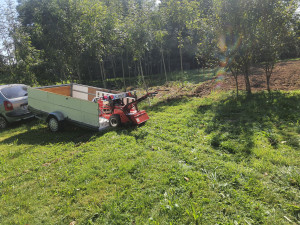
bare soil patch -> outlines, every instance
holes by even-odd
[[[273,74],[270,81],[270,86],[271,90],[300,90],[300,61],[289,61],[287,62],[281,62],[276,64]],[[199,85],[194,91],[194,95],[199,96],[207,95],[214,91],[222,90],[223,91],[232,90],[236,90],[235,84],[235,80],[231,74],[227,74],[216,77],[212,80],[207,81]],[[264,70],[260,68],[252,68],[250,78],[251,85],[252,91],[259,91],[266,90],[266,80]],[[239,90],[245,90],[245,86],[244,77],[241,75],[239,75],[238,80]]]

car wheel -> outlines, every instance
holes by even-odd
[[[8,123],[4,117],[0,116],[0,129],[5,129],[7,127]]]
[[[120,116],[115,114],[113,115],[109,118],[109,123],[111,127],[116,127],[120,126],[121,123]]]
[[[62,129],[62,125],[61,121],[57,121],[59,120],[55,117],[51,117],[48,121],[48,126],[50,130],[50,131],[55,132],[60,131]]]

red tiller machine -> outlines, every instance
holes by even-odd
[[[151,96],[157,95],[157,92],[152,92],[145,95],[137,99],[135,93],[129,92],[114,94],[99,92],[97,95],[99,107],[99,118],[100,116],[99,122],[106,123],[108,122],[111,127],[117,127],[121,125],[121,124],[125,124],[130,123],[138,125],[146,122],[149,118],[145,110],[138,110],[137,104]]]

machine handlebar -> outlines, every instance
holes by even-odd
[[[149,92],[143,96],[134,101],[130,103],[126,104],[124,108],[128,110],[128,109],[130,110],[133,106],[134,105],[136,106],[137,104],[151,96],[153,96],[157,95],[159,91],[169,91],[167,90],[157,90],[153,92]]]

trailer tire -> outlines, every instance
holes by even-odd
[[[51,116],[48,120],[48,126],[50,130],[50,131],[54,132],[58,132],[58,131],[62,130],[63,126],[62,121],[59,121],[55,116]]]
[[[7,128],[8,124],[8,123],[4,117],[0,116],[0,130],[3,129]]]
[[[112,127],[117,127],[121,125],[121,120],[119,115],[115,114],[114,113],[111,117],[110,115],[109,121],[109,125]]]

